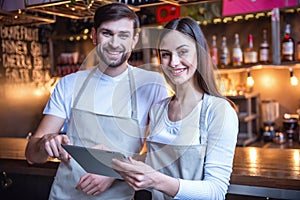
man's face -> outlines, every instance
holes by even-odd
[[[98,30],[93,29],[93,37],[96,41],[95,42],[97,45],[97,52],[101,59],[103,63],[110,67],[116,67],[120,66],[125,63],[128,59],[132,50],[137,42],[138,36],[134,35],[133,21],[127,18],[125,18],[115,21],[110,21],[102,23],[97,29]]]

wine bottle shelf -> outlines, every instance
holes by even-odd
[[[275,65],[271,64],[267,65],[263,65],[259,64],[255,65],[244,65],[241,67],[233,67],[219,68],[218,71],[221,74],[233,73],[237,73],[246,72],[250,70],[268,69],[291,69],[289,68],[296,69],[300,69],[300,62],[284,62],[279,65]]]

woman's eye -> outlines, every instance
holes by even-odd
[[[181,50],[177,52],[178,56],[180,57],[188,53],[188,51],[186,50]]]
[[[167,52],[162,52],[161,55],[162,58],[169,58],[171,55],[171,53]]]

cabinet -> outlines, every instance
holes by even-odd
[[[234,96],[226,96],[231,100],[237,105],[238,109],[239,125],[239,129],[237,145],[240,146],[246,146],[252,143],[258,139],[259,137],[260,124],[259,117],[260,94],[258,93],[248,93],[244,95]]]

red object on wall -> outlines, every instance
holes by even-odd
[[[278,8],[296,6],[298,5],[298,0],[223,0],[223,6],[222,15],[225,16],[240,14],[255,12],[267,10],[271,10],[274,8]]]
[[[179,6],[171,5],[165,5],[157,7],[156,16],[156,21],[159,23],[163,22],[167,22],[173,19],[181,17],[180,16],[180,8]]]

